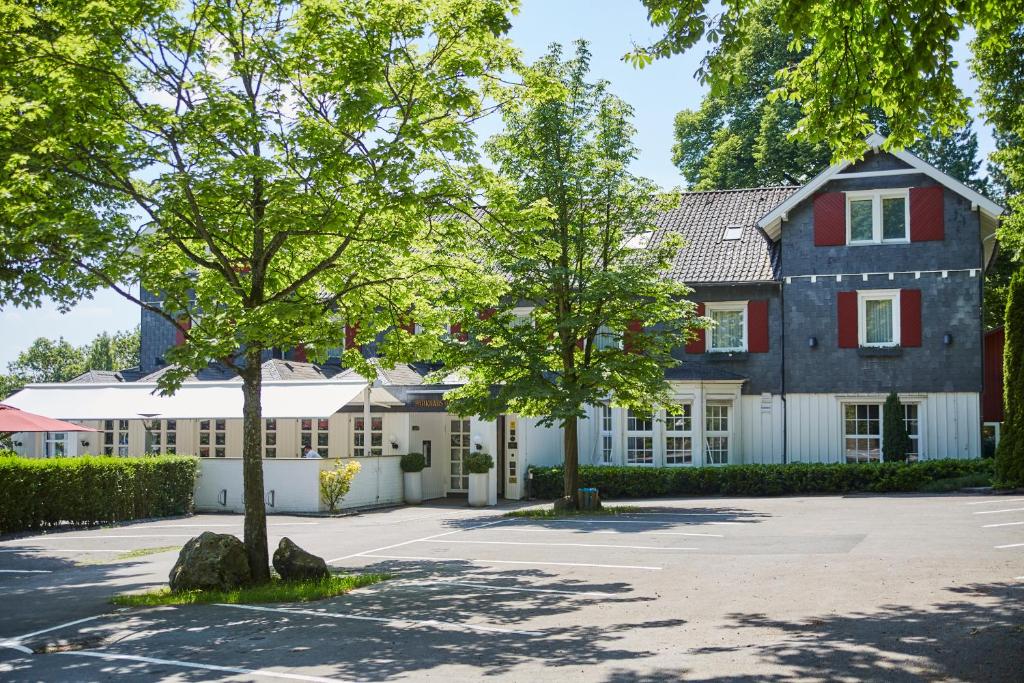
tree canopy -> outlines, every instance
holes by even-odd
[[[447,394],[450,411],[492,418],[506,411],[540,418],[540,422],[563,427],[566,496],[576,494],[577,420],[586,416],[586,407],[608,402],[645,409],[670,402],[664,369],[676,363],[669,352],[682,344],[694,317],[694,305],[683,300],[689,289],[663,276],[681,244],[670,236],[655,241],[653,218],[667,202],[659,201],[655,184],[629,171],[636,154],[630,106],[610,93],[606,82],[588,82],[590,55],[585,43],[579,42],[574,55],[566,58],[557,44],[523,74],[525,88],[514,87],[502,112],[505,128],[485,145],[498,171],[488,184],[486,209],[475,217],[481,287],[477,298],[457,316],[463,336],[453,334],[445,352],[445,371],[462,374],[467,383]]]
[[[27,300],[48,281],[27,289],[20,274],[47,258],[109,286],[177,327],[186,341],[165,356],[176,367],[160,379],[169,391],[192,371],[218,359],[239,372],[244,394],[245,541],[256,580],[268,579],[261,453],[260,362],[265,348],[304,345],[313,358],[340,344],[343,323],[357,327],[361,342],[401,320],[414,304],[418,277],[445,271],[458,251],[460,225],[436,219],[473,193],[464,183],[476,152],[470,123],[486,113],[479,82],[507,69],[516,55],[504,36],[515,0],[312,0],[308,2],[197,0],[112,0],[102,3],[3,4],[0,116],[7,173],[0,180],[5,209],[0,232],[15,245],[14,283],[3,295]],[[120,282],[125,273],[140,274],[157,301],[134,298]],[[408,334],[394,333],[383,347],[400,356],[409,345]],[[110,245],[94,260],[76,243]],[[367,362],[352,348],[345,360],[369,374]],[[82,216],[69,224],[68,208],[80,207]]]

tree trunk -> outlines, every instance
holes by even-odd
[[[246,349],[246,365],[242,371],[244,399],[243,410],[243,475],[245,512],[244,527],[244,541],[254,583],[265,583],[270,581],[269,561],[262,461],[261,368],[261,349]]]
[[[564,495],[570,498],[572,502],[572,507],[575,507],[578,485],[578,419],[575,415],[565,420],[563,428],[564,458]]]

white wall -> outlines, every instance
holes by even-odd
[[[786,403],[787,422],[787,449],[789,462],[844,462],[842,404],[848,402],[883,403],[885,394],[788,394]],[[922,393],[918,394],[900,394],[901,401],[919,403],[920,432],[923,440],[921,446],[923,459],[980,457],[981,450],[980,427],[980,395],[976,393]]]
[[[401,503],[403,497],[402,480],[398,457],[386,456],[377,458],[328,459],[284,459],[263,461],[265,498],[268,513],[306,512],[311,513],[326,511],[326,507],[319,497],[319,471],[333,468],[339,462],[357,461],[363,467],[353,480],[351,490],[341,503],[342,509],[376,505]],[[200,471],[195,493],[196,510],[201,511],[221,511],[244,512],[242,472],[242,460],[238,458],[209,459],[200,460]],[[222,504],[220,498],[222,491],[226,491],[226,503]],[[270,491],[274,491],[272,508]]]
[[[733,463],[754,464],[782,463],[783,459],[783,428],[785,407],[781,396],[769,394],[760,396],[741,396],[739,400],[739,419],[738,423],[740,434],[738,458]]]

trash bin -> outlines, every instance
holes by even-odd
[[[577,496],[578,510],[597,510],[601,508],[601,504],[598,489],[590,487],[578,488]]]

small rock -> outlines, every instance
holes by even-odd
[[[247,555],[243,543],[233,535],[204,532],[200,536],[190,539],[181,550],[177,561],[171,571],[169,577],[170,588],[175,592],[194,589],[209,590],[229,590],[251,582],[251,573]]]
[[[273,566],[282,579],[289,580],[301,580],[327,578],[330,574],[324,559],[307,552],[302,549],[285,536],[280,542],[278,547],[273,556]]]

